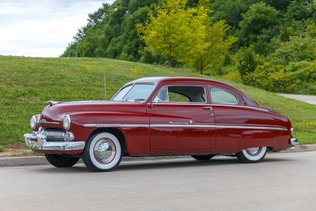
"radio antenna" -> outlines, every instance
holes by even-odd
[[[106,96],[106,77],[104,72],[104,95],[105,101],[107,99]]]

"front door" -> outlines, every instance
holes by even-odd
[[[153,100],[149,105],[148,111],[150,119],[150,140],[151,154],[199,154],[208,153],[215,149],[215,142],[216,140],[215,133],[214,114],[211,106],[207,104],[205,97],[206,95],[204,86],[199,85],[175,85],[171,86],[166,86],[161,89]]]

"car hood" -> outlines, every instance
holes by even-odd
[[[56,121],[62,121],[65,115],[68,115],[82,113],[94,113],[113,112],[117,111],[116,112],[129,109],[130,110],[131,110],[131,106],[140,105],[140,103],[138,102],[130,102],[110,101],[77,101],[73,102],[51,102],[46,106],[42,112],[43,118]]]

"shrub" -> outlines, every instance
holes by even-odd
[[[240,52],[242,53],[241,54],[237,68],[243,81],[245,80],[244,78],[248,73],[248,75],[253,72],[256,68],[257,67],[257,63],[255,58],[255,54],[253,50],[249,48],[245,50]],[[247,82],[246,83],[247,85]]]
[[[257,87],[265,89],[270,91],[281,92],[286,92],[284,93],[292,92],[297,88],[296,85],[292,81],[288,74],[286,73],[285,68],[283,65],[274,65],[270,63],[264,63],[263,65],[259,65],[256,69],[255,71],[248,73],[244,76],[244,82],[247,84]]]

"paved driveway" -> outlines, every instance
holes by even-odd
[[[286,94],[278,94],[280,95],[284,97],[285,97],[301,101],[312,104],[316,104],[316,96],[308,95],[302,95]]]
[[[201,162],[190,159],[180,159],[149,161],[134,161],[124,162],[116,171],[108,173],[91,173],[81,164],[69,169],[59,169],[49,166],[17,167],[6,167],[0,168],[0,210],[118,210],[236,210],[316,210],[316,152],[306,152],[302,153],[269,153],[265,161],[257,164],[241,164],[235,158],[223,157],[217,157],[207,162]]]

